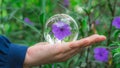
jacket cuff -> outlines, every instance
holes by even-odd
[[[8,58],[10,64],[10,68],[23,68],[23,65],[25,58],[28,47],[27,46],[23,46],[14,44],[10,44],[9,55],[8,56],[9,60]]]

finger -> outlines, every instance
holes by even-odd
[[[64,61],[65,61],[79,53],[81,50],[81,48],[74,48],[76,49],[69,51],[71,52],[66,53],[63,59],[61,60]]]
[[[86,41],[87,41],[89,42],[85,45],[87,46],[91,44],[92,44],[103,41],[107,38],[104,36],[100,36],[102,35],[93,34],[95,35],[90,36],[86,38],[85,37]]]
[[[73,48],[78,47],[82,47],[87,46],[94,43],[103,41],[107,38],[105,36],[101,36],[96,34],[91,36],[90,36],[86,38],[84,38],[80,40],[73,42],[71,42],[70,47]]]
[[[36,45],[48,45],[50,43],[46,42],[42,42],[35,44]]]
[[[72,49],[69,51],[65,53],[64,54],[65,57],[70,56],[72,56],[80,51],[80,48],[76,48]]]
[[[77,48],[73,49],[67,52],[57,55],[56,57],[59,58],[58,61],[61,61],[59,62],[64,61],[65,61],[78,53],[78,49],[80,48]]]
[[[86,44],[86,46],[91,45],[95,43],[97,43],[105,40],[106,38],[107,37],[103,36],[95,34],[96,35],[93,35],[87,38],[88,42],[88,44]]]
[[[65,53],[70,51],[72,49],[70,48],[68,43],[61,43],[63,44],[57,43],[59,44],[55,45],[56,47],[57,45],[56,52],[61,53]]]
[[[57,55],[61,54],[62,55],[67,55],[71,53],[72,51],[72,53],[79,49],[80,48],[75,48],[73,49],[69,47],[70,43],[61,43],[63,44],[58,43],[53,46],[56,46],[55,53]]]

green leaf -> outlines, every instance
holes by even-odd
[[[19,18],[14,17],[16,20],[24,24],[29,27],[35,31],[39,34],[40,34],[40,30],[39,30],[33,26],[30,25],[26,23],[22,20],[18,19]]]
[[[13,18],[18,10],[19,9],[16,9],[12,11],[9,15],[9,20]]]
[[[120,42],[115,41],[113,42],[108,46],[120,46]]]
[[[116,64],[116,68],[120,68],[120,63],[118,64]]]
[[[114,39],[118,39],[118,38],[120,34],[120,30],[115,30],[112,35],[112,36]]]
[[[82,20],[81,25],[82,29],[84,30],[88,30],[89,26],[87,22],[88,18],[87,16],[86,18]]]

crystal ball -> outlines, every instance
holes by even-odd
[[[78,28],[78,26],[75,20],[70,16],[66,14],[57,14],[53,16],[48,19],[45,25],[44,34],[45,40],[52,44],[59,43],[67,42],[74,41],[77,39],[79,31]]]

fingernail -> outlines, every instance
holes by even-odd
[[[101,34],[101,39],[104,40],[106,39],[106,37],[102,35]]]

